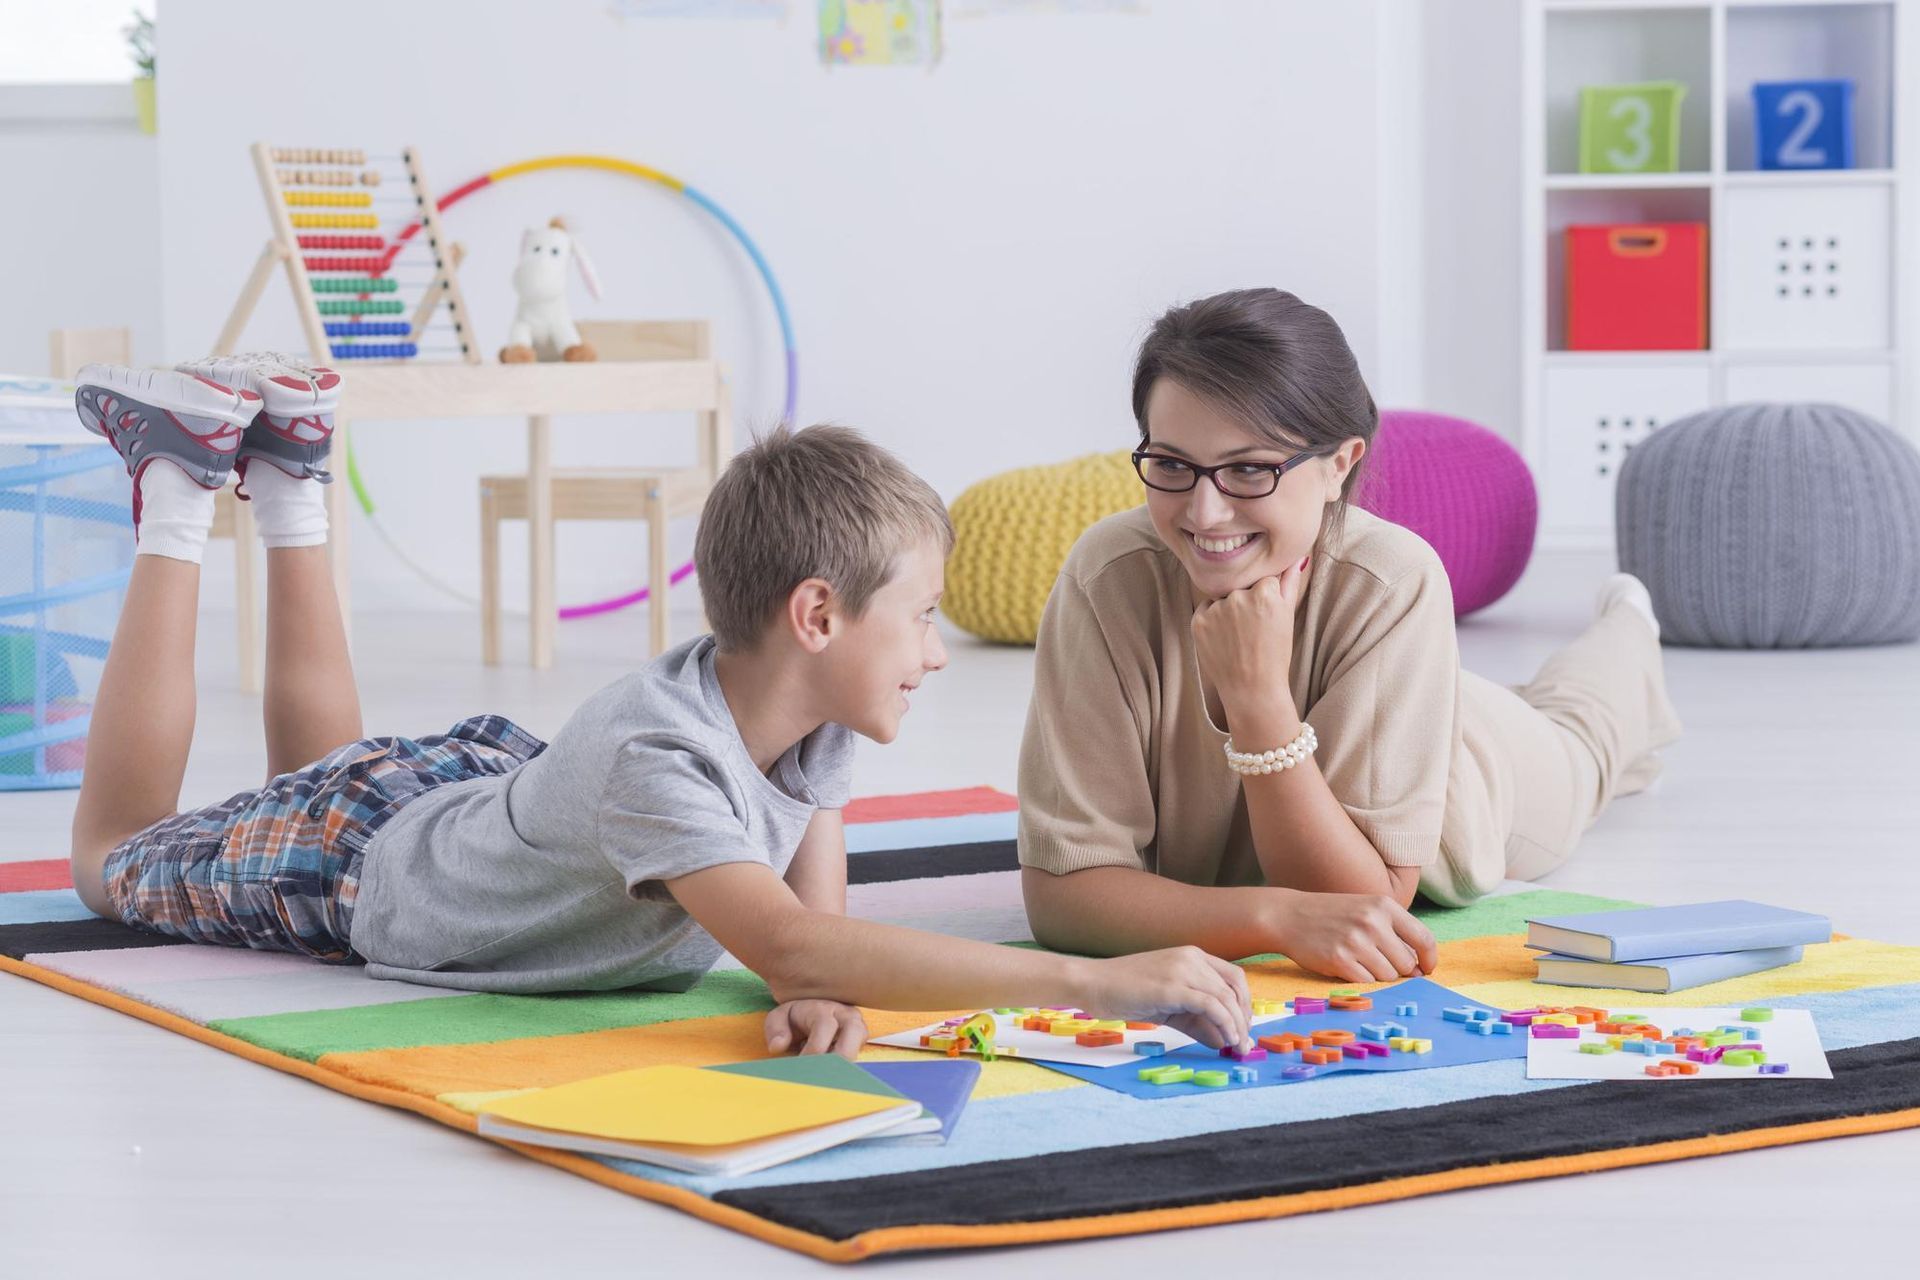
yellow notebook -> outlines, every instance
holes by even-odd
[[[620,1072],[501,1099],[480,1109],[479,1132],[508,1140],[639,1160],[689,1172],[728,1175],[753,1171],[886,1130],[919,1117],[918,1103],[880,1096],[681,1066],[657,1066]]]

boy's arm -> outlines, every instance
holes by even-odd
[[[822,809],[815,812],[783,877],[802,906],[835,915],[844,915],[846,911],[847,859],[842,811]]]
[[[1166,1021],[1214,1046],[1245,1043],[1251,1016],[1243,971],[1192,947],[1101,961],[953,938],[808,909],[766,865],[741,862],[712,866],[664,882],[671,895],[720,944],[766,980],[777,1002],[824,998],[872,1008],[903,1010],[973,1008],[1042,1003],[1081,1006],[1102,1015]]]

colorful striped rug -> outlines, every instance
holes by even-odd
[[[1289,1215],[1467,1187],[1920,1125],[1920,948],[1843,938],[1809,949],[1803,964],[1669,996],[1634,996],[1634,1006],[1766,1003],[1814,1010],[1836,1075],[1833,1081],[1611,1084],[1525,1080],[1522,1063],[1507,1061],[1144,1103],[1025,1062],[989,1063],[955,1137],[946,1147],[843,1150],[731,1181],[682,1176],[634,1163],[515,1148],[532,1158],[803,1253],[840,1262],[900,1251],[1060,1240]],[[474,1106],[500,1094],[651,1063],[713,1064],[761,1056],[765,985],[728,961],[688,994],[479,995],[369,980],[360,969],[175,943],[91,917],[71,891],[64,861],[0,864],[0,968],[338,1090],[472,1132]],[[1030,943],[1015,870],[1013,798],[984,788],[857,801],[848,811],[852,913],[998,943]],[[1633,905],[1537,889],[1490,899],[1470,909],[1422,913],[1441,941],[1441,982],[1498,1007],[1592,1002],[1593,994],[1535,985],[1520,936],[1526,915]],[[1276,956],[1247,962],[1255,995],[1277,997],[1326,986]],[[907,1028],[952,1011],[867,1014],[874,1035]],[[869,1060],[913,1058],[909,1050],[867,1049]]]

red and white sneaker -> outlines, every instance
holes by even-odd
[[[244,481],[247,467],[253,459],[261,459],[291,476],[329,482],[333,478],[326,468],[342,381],[340,375],[330,368],[312,366],[297,357],[280,353],[263,352],[210,358],[177,366],[180,371],[245,389],[261,399],[259,414],[245,432],[236,463],[243,484],[238,494],[245,498]]]
[[[134,482],[133,506],[136,529],[140,518],[140,479],[146,467],[160,459],[170,461],[203,488],[218,490],[234,469],[245,434],[262,407],[259,395],[192,373],[89,363],[77,373],[76,409],[83,426],[108,440],[121,455]]]

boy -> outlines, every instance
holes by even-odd
[[[918,1010],[1043,1002],[1171,1023],[1212,1045],[1246,1044],[1251,1012],[1242,972],[1192,947],[1097,961],[947,938],[845,917],[846,858],[839,810],[848,797],[853,732],[890,743],[918,683],[947,660],[932,618],[953,533],[937,495],[884,451],[844,428],[781,429],[732,460],[707,502],[696,543],[703,602],[713,627],[592,697],[547,745],[500,717],[478,717],[426,738],[363,739],[354,680],[326,561],[326,510],[320,494],[340,377],[278,356],[213,360],[166,373],[89,365],[76,397],[82,420],[121,451],[135,482],[136,563],[97,699],[74,831],[73,878],[84,901],[103,916],[188,939],[366,961],[370,975],[485,992],[688,988],[727,950],[764,977],[779,1005],[767,1018],[768,1048],[855,1053],[866,1034],[855,1005]],[[193,645],[200,561],[216,489],[237,466],[268,551],[267,784],[204,810],[174,812],[193,727]]]

